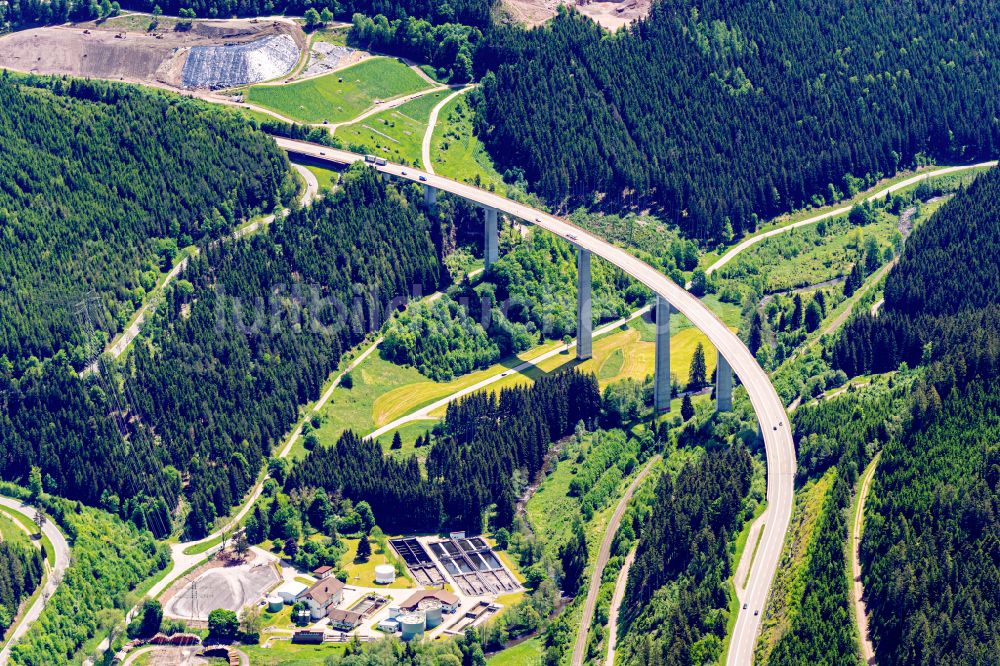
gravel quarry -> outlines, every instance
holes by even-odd
[[[92,22],[30,29],[0,36],[0,67],[26,73],[76,76],[160,86],[177,90],[212,89],[249,84],[280,77],[293,69],[307,41],[300,27],[291,22],[250,20],[196,21],[185,27],[164,22],[153,29],[145,17],[132,15],[99,23]]]

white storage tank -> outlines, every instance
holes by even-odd
[[[401,639],[405,641],[420,637],[424,633],[425,627],[425,616],[421,613],[409,613],[399,617],[401,635]]]
[[[276,613],[281,611],[284,605],[284,598],[273,593],[272,595],[268,596],[266,600],[268,613]]]
[[[424,614],[426,629],[432,629],[440,625],[443,620],[442,609],[442,605],[437,599],[425,599],[418,603],[418,609]]]
[[[375,567],[375,583],[385,585],[392,584],[395,580],[396,576],[395,569],[392,565],[386,564],[380,564]]]

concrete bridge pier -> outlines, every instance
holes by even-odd
[[[654,413],[666,412],[670,410],[671,390],[670,363],[670,317],[671,307],[668,301],[661,296],[657,295],[655,310],[655,331],[656,335],[654,373]]]
[[[484,211],[484,259],[485,267],[488,268],[498,260],[498,240],[497,209],[486,207]]]
[[[436,211],[437,189],[429,185],[426,184],[423,186],[424,190],[424,204],[427,211],[432,213]]]
[[[717,412],[728,412],[732,410],[733,373],[732,369],[728,362],[721,353],[718,353],[717,361],[716,380],[716,390]]]
[[[578,272],[577,327],[577,359],[582,361],[592,357],[592,327],[593,323],[592,306],[591,257],[591,252],[582,248],[578,248],[577,264]]]

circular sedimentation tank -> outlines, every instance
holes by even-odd
[[[425,599],[418,603],[418,609],[424,614],[426,629],[432,629],[440,625],[443,620],[443,615],[442,604],[437,599]]]

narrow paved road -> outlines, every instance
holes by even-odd
[[[857,507],[852,527],[851,566],[853,580],[852,589],[854,612],[861,642],[862,657],[869,666],[875,666],[875,657],[873,645],[870,639],[866,606],[860,564],[860,546],[864,525],[864,507],[879,460],[881,453],[878,453],[872,460],[862,479],[858,499]]]
[[[695,296],[654,268],[620,248],[562,219],[471,185],[400,165],[390,163],[375,167],[379,172],[451,193],[485,208],[490,208],[535,225],[566,239],[578,248],[586,250],[610,262],[666,300],[700,330],[727,360],[747,391],[763,435],[767,461],[767,496],[771,516],[764,529],[760,547],[751,570],[751,578],[747,594],[748,610],[739,614],[727,659],[728,664],[750,664],[763,609],[777,567],[791,515],[794,492],[795,454],[791,433],[784,407],[767,374],[758,364],[743,342],[728,328],[724,322]],[[277,144],[291,152],[336,164],[347,165],[363,160],[364,156],[305,142],[275,137]]]
[[[592,573],[586,599],[583,608],[581,620],[571,660],[572,666],[582,666],[585,656],[587,639],[599,592],[604,569],[610,557],[610,550],[619,526],[630,501],[636,489],[646,477],[654,465],[660,460],[660,456],[656,456],[649,460],[640,472],[631,483],[617,505],[605,532]]]
[[[750,527],[742,555],[734,574],[734,585],[738,600],[742,603],[746,590],[744,583],[747,579],[754,557],[760,533],[766,523],[768,513],[766,508],[753,522]]]
[[[637,549],[636,544],[627,555],[617,579],[609,611],[608,630],[608,651],[605,662],[606,666],[614,666],[617,643],[618,620],[627,585],[628,574],[634,561]]]
[[[8,663],[11,648],[28,630],[41,614],[46,604],[62,581],[71,558],[71,552],[67,540],[53,521],[49,518],[42,528],[42,532],[52,542],[54,553],[54,563],[50,570],[46,563],[47,573],[41,592],[22,615],[10,633],[10,638],[0,651],[0,665]],[[30,520],[34,521],[35,508],[16,499],[0,496],[0,504],[25,516]]]
[[[446,104],[459,95],[467,92],[475,86],[468,86],[454,92],[439,102],[432,110],[428,121],[428,125],[423,138],[422,147],[422,160],[424,169],[431,174],[435,174],[432,162],[430,152],[434,131],[440,111]]]
[[[308,207],[317,196],[319,189],[319,183],[315,174],[303,165],[292,163],[291,167],[302,176],[306,184],[306,189],[302,197],[301,202],[302,207]]]
[[[773,236],[827,219],[839,216],[850,212],[852,205],[848,205],[781,227],[747,238],[732,248],[706,269],[706,273],[710,274],[727,264],[741,252],[753,245]],[[869,196],[866,201],[873,201],[884,197],[888,194],[910,186],[932,177],[940,176],[971,169],[995,166],[999,163],[995,160],[976,164],[946,167],[919,174],[883,189]]]

